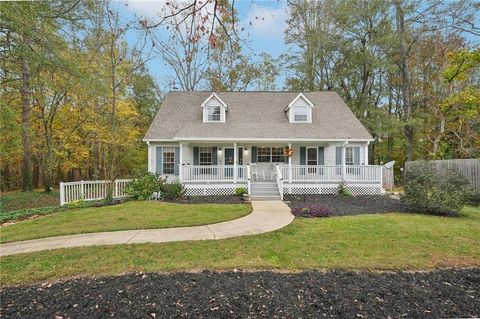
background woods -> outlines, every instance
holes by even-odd
[[[224,0],[169,2],[159,6],[156,18],[126,17],[123,13],[128,3],[66,0],[43,2],[0,2],[1,96],[0,131],[1,190],[42,188],[48,191],[61,180],[126,178],[146,169],[146,148],[141,140],[162,101],[162,93],[172,89],[189,90],[332,90],[337,91],[376,139],[370,146],[370,162],[376,164],[396,159],[401,166],[405,160],[480,157],[480,93],[479,4],[475,1],[415,1],[289,0],[286,6],[288,16],[284,38],[286,51],[278,57],[251,49],[248,26],[242,25],[234,2]],[[168,70],[168,83],[159,84],[150,72],[152,60],[162,61]],[[257,16],[249,24],[262,22],[263,16]]]

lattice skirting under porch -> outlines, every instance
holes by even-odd
[[[199,185],[191,184],[185,184],[185,195],[190,196],[198,196],[229,195],[233,195],[235,192],[235,188],[242,187],[246,188],[248,186],[245,184],[236,183],[238,184],[203,184]]]
[[[292,184],[284,183],[284,194],[338,194],[338,184]],[[354,195],[379,195],[384,193],[383,188],[379,185],[357,184],[352,184],[346,186],[349,191]]]

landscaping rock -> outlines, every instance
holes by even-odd
[[[333,216],[355,215],[362,214],[370,214],[396,212],[407,212],[409,211],[408,207],[399,200],[385,195],[376,195],[350,196],[350,197],[339,195],[285,195],[284,199],[290,202],[287,204],[292,208],[299,208],[311,206],[317,206],[326,208],[331,211]]]
[[[0,312],[2,318],[109,318],[251,318],[385,318],[389,317],[422,318],[479,317],[480,313],[480,268],[472,269],[409,273],[378,273],[335,271],[324,273],[312,271],[292,274],[269,272],[206,272],[200,273],[148,274],[146,278],[133,274],[113,277],[74,279],[54,284],[48,290],[40,285],[23,286],[4,288],[0,293],[2,302]]]

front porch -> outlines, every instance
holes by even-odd
[[[181,143],[157,145],[149,145],[149,170],[170,179],[178,179],[185,185],[187,195],[196,196],[233,194],[236,188],[245,187],[252,196],[252,184],[259,183],[270,184],[270,191],[274,186],[281,198],[285,194],[328,194],[337,193],[339,185],[343,183],[354,195],[369,194],[380,194],[384,193],[383,180],[383,166],[368,165],[368,142],[319,142],[285,143],[260,142],[226,143]]]

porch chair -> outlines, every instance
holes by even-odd
[[[255,164],[257,163],[252,163],[251,165],[250,163],[251,169],[252,178],[254,181],[262,179],[261,180],[265,181],[265,172],[261,171],[258,171],[258,166]]]

